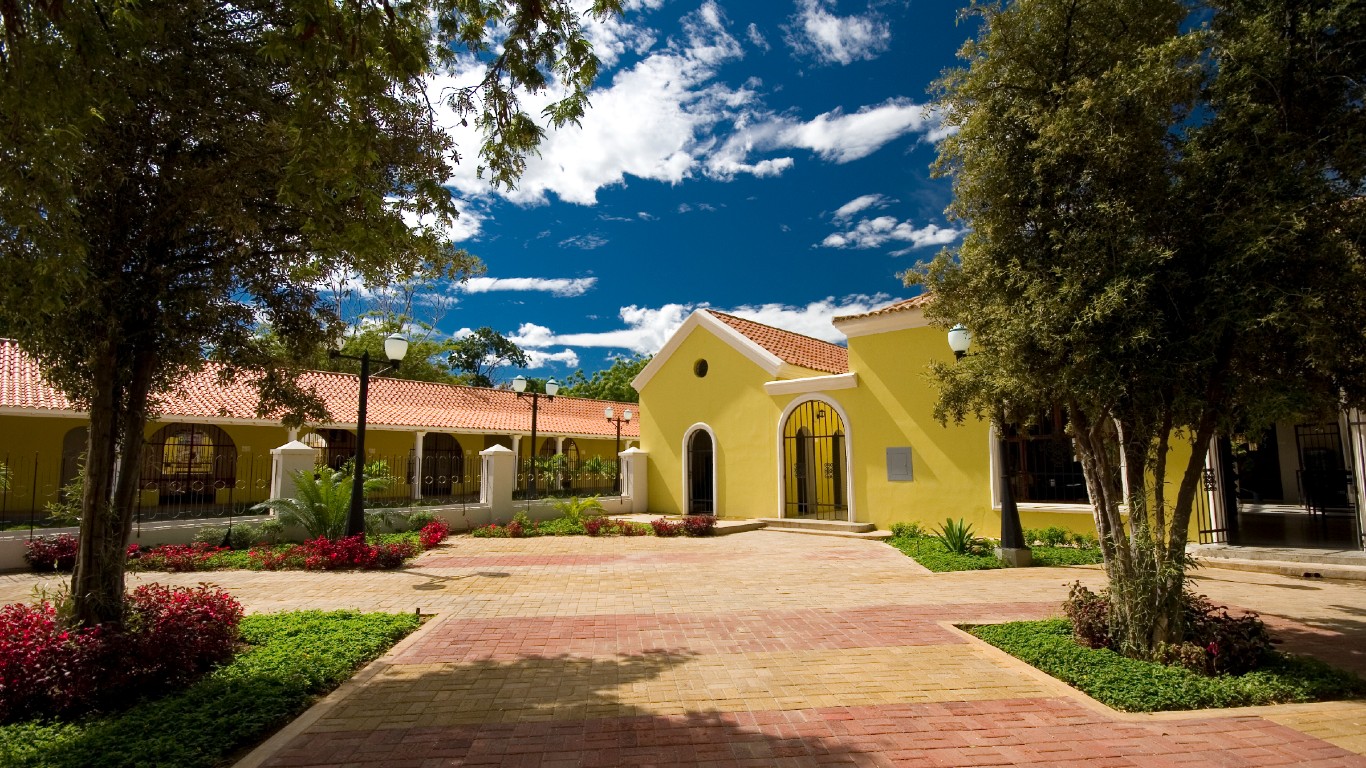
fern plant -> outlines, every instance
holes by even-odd
[[[586,516],[594,514],[603,514],[607,512],[596,496],[583,498],[577,497],[554,502],[554,506],[561,514],[562,518],[572,524],[580,525]]]
[[[254,510],[274,510],[282,523],[301,525],[310,539],[321,537],[336,541],[346,535],[354,477],[350,473],[319,466],[314,471],[296,471],[293,475],[296,492],[295,498],[273,498],[255,505]],[[392,478],[371,476],[364,479],[362,489],[365,494],[386,488]]]

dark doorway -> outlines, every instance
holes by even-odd
[[[848,513],[844,484],[847,474],[845,453],[846,441],[842,419],[832,406],[820,401],[812,400],[800,404],[790,413],[784,426],[784,516],[839,520],[847,519]]]
[[[452,495],[452,487],[461,485],[464,472],[464,457],[462,448],[454,436],[442,433],[427,433],[423,438],[423,448],[421,472],[421,492],[424,497],[444,497]]]
[[[689,437],[687,453],[688,481],[688,495],[687,514],[715,514],[714,483],[714,447],[710,433],[703,429],[698,429]]]

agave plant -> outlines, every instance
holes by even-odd
[[[972,548],[974,540],[972,526],[960,518],[957,522],[947,518],[945,522],[935,533],[934,537],[944,545],[946,549],[956,554],[969,554]]]
[[[310,539],[320,537],[335,540],[345,537],[347,526],[354,478],[351,473],[323,466],[311,471],[296,471],[293,475],[297,497],[269,499],[254,506],[254,510],[274,509],[282,523],[302,525]],[[390,483],[391,477],[371,477],[363,480],[363,492],[368,493],[382,489]]]

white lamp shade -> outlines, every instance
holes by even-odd
[[[609,406],[604,411],[606,419],[609,420],[613,419],[614,415],[614,409]]]
[[[390,335],[385,339],[384,344],[385,354],[390,361],[401,361],[406,355],[408,349],[409,343],[405,336],[396,333]]]
[[[949,330],[948,335],[948,343],[952,351],[956,354],[966,353],[969,349],[971,344],[971,333],[963,324],[958,324]]]
[[[526,391],[527,381],[524,376],[519,375],[512,380],[512,387],[515,392],[522,393]]]
[[[625,409],[623,415],[625,421],[629,422],[632,418],[632,411],[629,409]]]
[[[552,378],[545,383],[545,392],[547,395],[552,397],[556,395],[559,389],[559,384]]]

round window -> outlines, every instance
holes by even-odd
[[[698,359],[694,365],[694,372],[696,376],[700,378],[706,376],[708,372],[708,363],[706,359]]]

